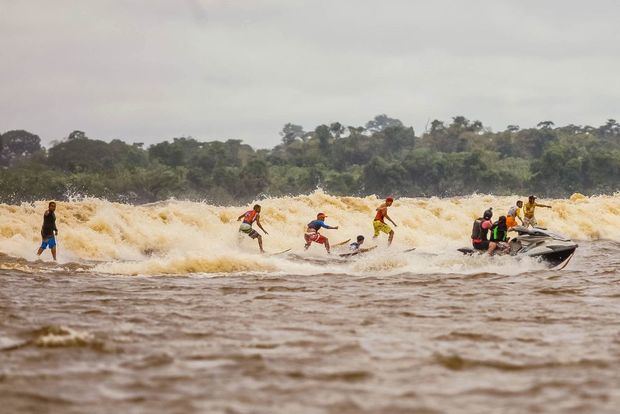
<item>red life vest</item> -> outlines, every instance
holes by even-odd
[[[251,225],[257,219],[258,215],[258,213],[254,210],[250,210],[245,213],[245,216],[243,222]]]

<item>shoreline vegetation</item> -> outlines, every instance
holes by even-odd
[[[620,125],[613,119],[598,127],[569,125],[556,127],[552,121],[541,121],[536,127],[523,129],[513,125],[495,133],[481,123],[458,116],[446,123],[435,119],[420,136],[397,119],[379,115],[362,127],[345,126],[337,122],[320,125],[309,131],[298,125],[287,123],[280,133],[281,143],[271,149],[255,149],[239,140],[202,142],[191,137],[176,138],[146,147],[140,143],[129,144],[117,139],[107,142],[87,137],[83,131],[73,131],[63,140],[43,149],[39,136],[24,130],[11,130],[0,135],[0,203],[16,203],[44,199],[65,200],[74,194],[130,203],[146,203],[171,198],[201,200],[222,204],[247,202],[263,196],[274,196],[307,194],[320,187],[332,195],[364,196],[369,194],[418,197],[440,196],[445,197],[482,193],[501,195],[536,193],[545,197],[566,197],[576,192],[587,195],[608,194],[620,191]]]

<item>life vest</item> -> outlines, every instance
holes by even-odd
[[[243,222],[251,225],[255,221],[256,221],[258,214],[255,210],[250,210],[245,213],[245,216]]]
[[[479,218],[474,221],[472,229],[471,239],[478,242],[487,240],[488,230],[489,229],[486,229],[482,228],[482,223],[486,221],[488,221],[483,218]]]
[[[506,241],[507,237],[507,231],[506,227],[502,226],[500,226],[499,222],[495,222],[492,226],[491,229],[491,240],[494,241]]]
[[[49,211],[48,213],[44,215],[42,228],[41,230],[41,234],[45,237],[53,236],[56,229],[56,223],[55,225],[56,218],[55,214],[53,211]]]

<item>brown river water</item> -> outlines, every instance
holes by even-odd
[[[554,200],[554,210],[545,212],[549,226],[579,241],[580,248],[565,270],[549,270],[540,264],[506,257],[465,257],[453,248],[466,244],[472,215],[486,204],[503,206],[507,199],[481,196],[451,200],[408,200],[391,214],[399,224],[395,245],[388,250],[382,244],[365,258],[332,264],[317,245],[306,254],[319,262],[300,261],[294,256],[260,256],[251,240],[235,246],[235,224],[228,222],[240,208],[221,209],[197,203],[170,202],[142,207],[117,205],[98,200],[59,204],[59,265],[35,260],[36,232],[42,205],[3,206],[0,224],[0,324],[0,412],[13,413],[493,413],[618,413],[620,405],[620,242],[617,228],[608,227],[609,240],[592,218],[577,218],[594,208],[606,214],[600,225],[618,224],[618,197]],[[299,214],[303,204],[321,204],[334,224],[355,227],[344,236],[364,231],[364,217],[376,199],[337,199],[320,193],[300,198],[265,200],[264,224],[271,234],[264,239],[269,252],[291,247],[296,255],[303,255],[298,229],[309,213],[295,221],[278,216],[276,211]],[[405,208],[417,208],[415,215],[407,218]],[[417,251],[404,253],[403,247],[418,246]],[[335,210],[350,208],[342,217]],[[344,238],[334,231],[332,239]]]

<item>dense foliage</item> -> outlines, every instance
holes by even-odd
[[[379,115],[362,127],[343,126],[338,122],[319,126],[308,132],[298,125],[286,124],[281,132],[282,143],[271,150],[256,150],[238,140],[203,142],[190,138],[176,138],[144,148],[142,144],[128,144],[119,140],[108,142],[88,138],[82,131],[74,131],[64,140],[47,149],[41,147],[39,137],[23,130],[10,131],[0,135],[0,202],[16,202],[37,199],[63,199],[78,194],[131,202],[154,201],[171,197],[208,200],[212,202],[228,203],[248,201],[260,196],[309,193],[319,186],[333,194],[361,195],[446,196],[470,194],[474,192],[502,194],[524,194],[533,192],[546,196],[565,196],[575,192],[587,194],[610,193],[620,190],[620,125],[614,119],[599,127],[569,125],[557,128],[551,121],[540,122],[536,128],[522,129],[513,125],[500,132],[492,132],[479,121],[472,122],[462,116],[454,117],[449,125],[435,119],[422,136],[416,136],[413,129],[386,115]]]

